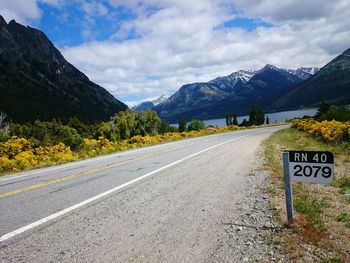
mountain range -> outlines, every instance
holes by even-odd
[[[293,88],[290,92],[284,95],[275,102],[272,106],[272,108],[292,109],[297,107],[314,106],[324,99],[333,104],[350,104],[350,49],[347,50],[335,58],[323,67],[311,77]]]
[[[137,111],[143,111],[151,109],[161,103],[166,101],[169,97],[170,96],[165,95],[161,95],[161,96],[153,100],[150,100],[142,102],[131,108],[134,110]]]
[[[85,122],[91,123],[108,119],[118,111],[127,109],[127,106],[116,99],[105,89],[92,82],[81,72],[68,62],[46,36],[43,32],[28,26],[26,27],[13,20],[7,23],[0,15],[0,111],[6,112],[10,119],[16,122],[24,122],[38,120],[50,120],[54,118],[58,118],[64,121],[74,116]]]
[[[350,48],[340,55],[335,58],[321,69],[310,67],[301,67],[295,70],[279,68],[272,65],[267,65],[257,71],[252,71],[242,70],[235,72],[228,76],[217,78],[208,82],[188,84],[184,85],[168,99],[153,108],[160,116],[164,120],[168,122],[177,122],[182,116],[188,120],[196,118],[201,119],[222,118],[229,112],[234,112],[240,115],[246,115],[253,104],[268,112],[296,109],[306,107],[316,107],[323,99],[335,104],[346,104],[350,103]]]
[[[253,71],[241,70],[224,77],[220,77],[205,83],[196,83],[184,85],[174,94],[167,100],[154,108],[162,118],[169,122],[174,122],[181,117],[188,119],[195,118],[203,119],[224,117],[227,112],[235,111],[238,114],[246,114],[253,103],[254,105],[265,108],[274,103],[280,97],[292,89],[291,88],[308,78],[319,69],[315,68],[300,68],[296,70],[291,70],[281,69],[271,65],[267,65],[258,71]]]
[[[113,97],[108,91],[91,81],[81,72],[68,62],[46,36],[43,32],[28,26],[26,27],[13,20],[8,23],[0,16],[0,111],[6,112],[12,121],[19,122],[33,121],[37,119],[46,120],[57,118],[65,121],[74,116],[85,122],[90,123],[106,120],[119,111],[127,109],[126,105]],[[272,65],[267,65],[257,71],[245,70],[240,70],[227,76],[219,77],[210,81],[183,85],[179,90],[169,97],[163,95],[155,100],[142,103],[133,109],[140,111],[151,108],[157,111],[158,115],[165,121],[175,123],[183,116],[188,120],[195,118],[203,119],[222,118],[229,112],[235,112],[240,115],[246,115],[253,104],[269,112],[317,106],[323,98],[332,103],[341,104],[350,104],[350,48],[321,68],[303,67],[294,70],[279,68]]]

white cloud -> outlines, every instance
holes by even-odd
[[[144,1],[109,0],[112,4],[131,8],[139,17],[134,21],[128,21],[122,29],[125,37],[132,29],[141,37],[131,40],[113,42],[113,37],[110,41],[88,43],[75,47],[68,47],[63,50],[65,56],[95,81],[103,85],[117,97],[126,98],[130,96],[157,96],[164,93],[172,93],[185,83],[200,81],[207,81],[215,77],[227,74],[240,69],[257,69],[268,63],[283,67],[293,68],[301,66],[322,66],[333,57],[349,47],[350,30],[347,26],[350,22],[349,8],[344,8],[344,1],[332,1],[331,6],[328,1],[311,1],[307,3],[298,0],[292,1],[255,1],[236,1],[235,9],[240,10],[240,15],[269,21],[275,25],[270,28],[261,27],[251,32],[235,28],[217,30],[213,29],[232,17],[232,6],[227,9],[227,2],[209,1],[148,1],[148,7],[159,7],[152,14],[148,14]],[[148,76],[159,76],[156,81]],[[315,8],[316,2],[319,8]]]
[[[94,1],[92,2],[84,2],[82,5],[83,8],[87,15],[92,16],[104,16],[108,14],[108,10],[106,6],[101,3],[101,2]]]
[[[42,15],[42,11],[39,7],[38,3],[42,3],[53,6],[58,7],[63,4],[69,0],[0,0],[0,13],[5,19],[8,22],[13,19],[20,23],[25,25],[30,24],[34,21],[36,21],[40,19]]]
[[[322,18],[337,18],[338,13],[344,13],[344,9],[349,9],[349,0],[336,0],[332,1],[322,0],[285,0],[281,1],[275,0],[235,0],[236,4],[239,9],[246,14],[255,17],[259,17],[269,21],[276,22],[296,21],[315,20]]]
[[[153,101],[159,98],[161,96],[157,96],[155,97],[149,97],[141,100],[125,101],[124,103],[130,107],[133,107],[138,105],[143,102],[146,102]]]
[[[36,0],[13,0],[9,1],[5,0],[1,0],[0,3],[0,13],[5,19],[8,22],[13,19],[14,19],[18,22],[25,24],[28,24],[29,21],[33,19],[39,19],[41,16],[41,11],[38,6]]]
[[[78,46],[66,47],[61,51],[69,61],[80,69],[94,81],[106,88],[118,98],[128,100],[132,97],[154,97],[175,92],[181,85],[191,82],[207,81],[216,77],[229,74],[240,69],[257,69],[268,63],[281,67],[295,68],[301,66],[322,66],[335,56],[349,47],[350,31],[350,4],[348,0],[309,0],[287,0],[283,1],[271,0],[191,0],[129,0],[87,1],[79,0],[85,14],[82,34],[90,41]],[[94,21],[98,17],[110,17],[118,11],[117,7],[123,7],[134,13],[136,19],[124,21],[115,21],[110,28],[117,28],[107,41],[91,41],[97,29]],[[0,11],[3,12],[4,7],[21,17],[28,19],[39,19],[41,13],[34,0],[13,0],[1,5]],[[252,31],[247,31],[242,28],[224,28],[219,26],[235,17],[258,19],[271,23],[272,27],[260,27]],[[41,0],[51,4],[59,5],[66,0]],[[20,1],[28,7],[22,9],[17,6]],[[131,36],[137,38],[127,39]]]

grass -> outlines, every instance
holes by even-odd
[[[339,222],[349,222],[350,220],[350,219],[347,213],[341,213],[337,216],[336,220]]]
[[[315,262],[350,262],[350,223],[348,214],[349,210],[350,202],[344,194],[350,192],[350,147],[349,143],[334,144],[327,143],[309,135],[308,133],[289,128],[276,132],[264,142],[265,163],[267,169],[272,173],[272,184],[267,190],[271,197],[272,206],[277,207],[280,223],[286,223],[286,215],[284,191],[282,159],[282,152],[285,150],[306,150],[329,151],[335,155],[335,181],[330,185],[322,185],[298,183],[293,182],[293,198],[295,214],[295,223],[291,228],[287,228],[279,234],[278,238],[282,244],[284,244],[287,257],[292,261],[300,262],[307,261],[305,254],[311,253],[315,258]],[[306,249],[309,253],[303,253]]]
[[[323,231],[325,227],[323,218],[324,210],[327,204],[324,199],[320,200],[307,194],[301,194],[296,196],[294,200],[294,207],[296,211],[304,214],[308,219],[311,226],[316,229]]]
[[[340,188],[340,193],[343,194],[350,193],[350,177],[341,177],[343,178],[336,179],[332,184],[332,186]]]
[[[323,260],[322,263],[342,263],[341,259],[337,258],[327,258]]]

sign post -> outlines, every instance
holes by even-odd
[[[293,224],[293,206],[292,187],[290,178],[289,167],[289,155],[288,151],[284,151],[283,154],[283,161],[284,173],[285,193],[286,199],[287,217],[288,225]]]
[[[283,151],[283,161],[284,175],[285,189],[288,224],[293,224],[293,209],[292,188],[291,181],[303,182],[308,183],[314,183],[327,184],[333,182],[334,166],[334,158],[333,154],[329,152],[309,151]]]

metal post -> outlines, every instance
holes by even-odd
[[[285,191],[286,201],[287,215],[288,225],[293,224],[293,204],[292,191],[292,187],[290,179],[289,170],[289,155],[288,151],[284,151],[283,154],[283,161],[284,173]]]

